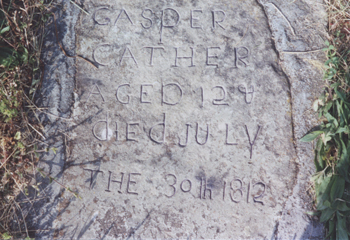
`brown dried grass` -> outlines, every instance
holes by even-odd
[[[42,136],[42,127],[36,115],[36,108],[33,102],[41,81],[41,69],[40,56],[44,30],[44,23],[48,18],[45,3],[38,0],[0,0],[0,114],[0,238],[16,238],[29,237],[26,221],[26,213],[22,213],[21,204],[16,197],[22,192],[25,197],[29,187],[36,187],[32,180],[36,172],[35,167],[38,160],[37,152],[37,146]]]

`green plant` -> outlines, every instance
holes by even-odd
[[[349,136],[350,130],[349,123],[350,125],[350,83],[349,72],[346,63],[349,51],[346,51],[341,54],[337,51],[336,47],[328,42],[326,42],[327,48],[325,49],[328,59],[325,64],[326,68],[324,76],[326,83],[325,91],[321,98],[314,103],[314,107],[318,112],[322,123],[317,129],[304,136],[301,140],[303,142],[309,142],[317,138],[314,160],[317,172],[312,178],[315,187],[316,203],[316,208],[320,216],[320,221],[326,224],[328,232],[326,238],[335,239],[349,239],[350,233],[350,177],[349,173],[350,161],[350,140]]]
[[[327,231],[326,238],[333,239],[349,239],[350,233],[350,142],[349,134],[350,132],[350,75],[349,71],[350,55],[350,2],[347,0],[325,0],[328,14],[328,27],[329,41],[327,41],[325,51],[327,55],[326,68],[324,74],[325,86],[325,90],[321,97],[314,102],[314,110],[319,112],[319,117],[322,123],[313,131],[302,138],[301,141],[308,142],[317,139],[315,147],[315,161],[316,173],[312,178],[314,183],[316,210],[313,214],[320,215],[320,221],[324,223]]]

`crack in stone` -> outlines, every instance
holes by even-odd
[[[290,78],[285,71],[285,70],[279,61],[278,65],[279,64],[280,65],[283,75],[285,78],[287,82],[289,91],[288,92],[289,97],[290,101],[291,119],[292,134],[293,140],[293,145],[295,152],[296,157],[299,161],[300,163],[296,141],[295,127],[294,118],[293,102],[292,89]],[[256,0],[258,4],[262,7],[264,13],[267,19],[268,27],[271,33],[272,43],[272,47],[274,51],[275,51],[277,55],[279,60],[281,61],[281,53],[283,54],[284,52],[280,52],[277,48],[276,38],[273,38],[273,33],[272,28],[270,24],[270,20],[269,15],[265,9],[265,7],[261,0]],[[298,176],[300,172],[300,167],[299,163],[295,162],[296,169],[295,176],[293,180],[293,185],[292,190],[288,197],[288,199],[293,195],[294,189],[298,182]],[[295,34],[294,28],[292,28],[289,21],[281,11],[275,4],[271,3],[269,4],[271,4],[279,11],[288,23],[293,31],[294,36]],[[277,221],[274,230],[274,236],[273,234],[274,239],[278,239],[278,233],[279,221]],[[285,206],[282,208],[285,209]]]

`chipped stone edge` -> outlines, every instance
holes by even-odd
[[[75,35],[75,26],[78,20],[80,10],[69,1],[61,0],[56,0],[51,4],[55,7],[52,12],[56,15],[48,23],[45,30],[45,36],[41,59],[45,64],[45,68],[43,72],[43,81],[37,103],[37,105],[47,108],[45,112],[41,112],[39,116],[40,120],[44,126],[45,141],[43,147],[50,149],[49,152],[41,154],[37,169],[41,169],[48,176],[44,178],[37,173],[36,180],[41,191],[40,195],[43,199],[35,202],[33,207],[34,211],[30,210],[30,227],[35,231],[35,239],[51,239],[55,237],[57,229],[54,228],[54,221],[61,214],[59,206],[62,201],[64,192],[67,192],[63,186],[55,182],[50,183],[49,176],[64,184],[63,172],[66,166],[67,152],[66,146],[68,140],[65,134],[74,121],[71,117],[72,111],[74,104],[74,92],[76,68],[76,58],[72,57],[67,57],[58,44],[59,41],[69,56],[75,56],[75,48],[76,42]],[[55,28],[57,26],[58,39],[56,36]],[[74,190],[74,186],[65,186],[70,188]],[[56,147],[56,153],[51,149]],[[71,200],[75,198],[72,193]]]
[[[280,13],[280,18],[283,18],[287,23],[290,28],[289,30],[295,35],[295,30],[289,20],[273,2],[267,2],[264,0],[256,0],[257,2],[262,8],[267,18],[269,28],[272,35],[273,47],[279,59],[279,64],[288,82],[291,108],[291,115],[293,142],[297,158],[295,163],[297,167],[297,174],[292,192],[285,204],[284,209],[280,218],[277,222],[274,231],[274,239],[324,239],[324,226],[315,219],[307,216],[306,211],[312,209],[304,209],[306,204],[300,195],[305,194],[307,200],[310,198],[301,186],[302,178],[305,174],[310,178],[312,173],[308,172],[304,173],[308,170],[303,168],[300,163],[306,160],[309,167],[314,164],[310,154],[304,154],[307,152],[313,152],[313,145],[309,143],[306,147],[305,144],[299,142],[300,134],[296,134],[296,128],[303,128],[307,128],[305,119],[304,123],[297,120],[301,117],[296,108],[295,99],[298,95],[295,91],[296,86],[292,86],[303,77],[301,73],[295,75],[291,73],[292,70],[296,71],[296,69],[290,69],[284,58],[284,54],[289,52],[283,51],[282,43],[277,39],[282,35],[287,36],[281,32],[287,32],[285,29],[274,26],[272,17],[266,9],[266,4],[272,4]],[[293,53],[297,54],[301,53],[311,55],[319,52],[319,50],[315,51],[295,52]],[[316,116],[314,115],[307,117],[311,122],[317,122]],[[312,97],[318,97],[311,93]],[[289,220],[293,219],[293,224]],[[288,58],[289,62],[292,58]],[[286,38],[284,41],[288,41]]]

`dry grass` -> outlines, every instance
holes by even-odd
[[[38,160],[38,144],[42,138],[42,127],[35,113],[35,107],[33,103],[36,93],[41,81],[41,69],[40,56],[44,30],[44,24],[48,16],[44,2],[37,0],[0,0],[0,119],[0,238],[19,237],[30,237],[26,224],[26,214],[21,211],[21,204],[16,198],[21,192],[25,197],[29,187],[37,188],[31,181],[35,176],[35,167]]]
[[[350,49],[350,1],[346,0],[324,0],[328,8],[328,32],[330,37],[330,41],[337,49],[338,53],[342,54]],[[345,66],[349,66],[348,65],[350,58],[345,59]]]

